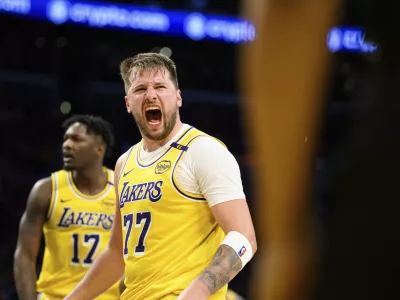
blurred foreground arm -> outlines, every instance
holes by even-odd
[[[255,163],[256,179],[256,211],[255,221],[260,247],[254,278],[257,293],[254,299],[284,300],[295,299],[308,299],[309,286],[312,282],[317,255],[310,193],[311,176],[314,168],[316,143],[323,104],[322,99],[327,71],[328,53],[326,46],[326,34],[333,24],[339,2],[335,0],[320,1],[308,0],[293,1],[289,0],[245,0],[244,4],[246,9],[246,17],[254,20],[257,30],[257,37],[255,41],[245,46],[241,59],[245,98],[244,107],[247,113],[248,131]]]

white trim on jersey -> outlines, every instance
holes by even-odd
[[[84,197],[84,195],[85,194],[81,193],[83,195],[78,194],[77,189],[77,188],[71,180],[71,177],[69,172],[66,176],[67,178],[67,182],[71,190],[75,196],[83,200],[90,201],[94,201],[102,199],[108,196],[108,195],[110,191],[113,187],[113,185],[106,183],[109,185],[108,186],[104,191],[104,189],[99,193],[100,195],[99,196],[94,198],[88,197]],[[111,175],[110,171],[109,169],[105,169],[107,170],[107,181],[110,179]]]

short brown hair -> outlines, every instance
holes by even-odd
[[[168,71],[170,75],[170,78],[176,88],[178,89],[178,83],[176,67],[175,63],[171,59],[164,55],[157,53],[140,53],[132,57],[130,57],[122,61],[120,65],[120,71],[124,84],[124,86],[126,93],[129,89],[131,84],[130,79],[131,73],[134,68],[136,68],[140,75],[144,70],[155,70],[164,69]]]

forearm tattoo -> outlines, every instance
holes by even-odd
[[[234,249],[229,246],[225,245],[221,245],[218,249],[213,259],[210,264],[200,276],[200,280],[206,285],[210,293],[213,294],[221,288],[237,275],[242,268],[242,264],[241,260],[238,256]]]

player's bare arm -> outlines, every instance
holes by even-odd
[[[206,138],[193,143],[188,155],[196,160],[196,164],[192,167],[200,188],[209,205],[215,220],[226,234],[225,238],[218,247],[216,252],[210,263],[204,270],[183,292],[178,299],[205,299],[218,291],[235,277],[252,257],[257,250],[257,246],[253,223],[245,197],[240,177],[240,170],[238,164],[232,154],[218,142],[213,139]],[[212,157],[208,153],[213,153]]]
[[[206,299],[232,280],[240,271],[251,258],[257,250],[257,244],[253,224],[246,200],[242,199],[238,199],[221,203],[216,205],[211,208],[215,218],[224,231],[234,239],[228,239],[231,241],[224,242],[220,245],[210,264],[206,268],[177,299]],[[239,256],[244,253],[240,251],[242,242],[247,245],[246,250],[251,256],[244,260]]]
[[[114,176],[114,186],[117,197],[116,198],[117,203],[116,208],[115,217],[111,231],[110,239],[107,248],[103,250],[99,256],[95,261],[83,279],[65,299],[66,300],[71,300],[75,299],[84,300],[89,300],[93,299],[108,289],[123,276],[124,269],[124,265],[122,243],[122,231],[118,192],[118,182],[121,169],[125,160],[126,154],[123,154],[118,160],[115,167]]]
[[[36,261],[40,245],[42,234],[42,227],[46,221],[52,193],[52,187],[51,178],[49,177],[37,182],[33,187],[28,198],[26,209],[20,221],[18,241],[14,256],[14,277],[18,295],[21,300],[36,300]]]
[[[238,254],[238,251],[231,247],[230,245],[222,244],[217,251],[211,263],[210,264],[199,277],[199,279],[206,287],[210,295],[214,293],[228,283],[239,273],[243,266],[242,260]],[[253,225],[247,203],[244,199],[239,199],[218,204],[212,207],[211,209],[215,218],[224,231],[226,233],[233,232],[237,232],[243,235],[249,242],[251,246],[253,255],[257,249],[256,239]],[[244,250],[249,252],[249,249]]]
[[[230,281],[241,270],[242,264],[235,251],[230,247],[226,245],[221,245],[217,251],[210,266],[204,271],[200,277],[200,280],[204,283],[208,290],[210,294],[214,293]]]

